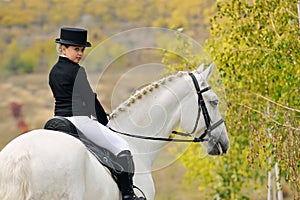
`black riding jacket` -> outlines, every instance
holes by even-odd
[[[96,95],[93,91],[87,79],[85,69],[78,64],[72,61],[65,57],[60,56],[57,63],[53,67],[50,72],[49,77],[49,84],[51,88],[53,95],[55,99],[55,116],[63,116],[67,117],[74,116],[92,116],[96,117],[101,124],[106,125],[108,121],[106,114]]]

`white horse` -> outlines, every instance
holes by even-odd
[[[226,152],[229,146],[227,132],[218,108],[218,100],[216,94],[211,90],[206,81],[212,70],[212,65],[204,71],[202,66],[191,74],[184,72],[180,72],[162,79],[138,91],[126,101],[119,106],[111,115],[111,127],[115,130],[125,133],[149,137],[143,139],[121,135],[131,146],[136,166],[136,173],[134,177],[134,182],[144,193],[148,200],[154,200],[155,190],[151,172],[152,165],[162,147],[166,141],[156,141],[155,138],[167,139],[174,129],[191,132],[197,142],[202,141],[210,155],[218,155]],[[9,143],[0,153],[0,200],[96,200],[119,200],[121,196],[117,185],[106,168],[101,165],[79,140],[67,134],[55,131],[39,129],[31,131],[18,137]],[[200,101],[204,100],[205,104]]]

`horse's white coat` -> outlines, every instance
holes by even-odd
[[[120,200],[120,193],[116,184],[107,171],[85,148],[78,140],[68,135],[54,131],[44,130],[35,130],[18,137],[8,144],[0,153],[0,200],[7,200],[91,200],[108,200]],[[191,79],[185,72],[181,72],[176,75],[165,78],[142,89],[117,108],[112,114],[111,127],[117,130],[134,134],[157,137],[168,137],[172,130],[178,127],[186,131],[193,129],[197,113],[197,96]],[[131,146],[136,166],[136,173],[134,179],[135,184],[143,190],[149,200],[154,200],[155,190],[151,172],[152,165],[164,142],[158,141],[144,140],[123,136]],[[217,97],[211,90],[202,94],[207,103],[207,108],[213,122],[218,120],[220,115],[217,107],[209,104],[210,99]],[[223,123],[211,133],[226,149],[229,143],[225,126]],[[201,87],[207,85],[206,81],[211,71],[212,66],[202,73],[194,72]],[[205,128],[205,124],[202,118],[199,123],[197,133]],[[214,144],[207,143],[206,147],[210,150],[214,148]]]

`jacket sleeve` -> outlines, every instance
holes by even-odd
[[[108,123],[108,119],[105,111],[97,97],[96,93],[95,96],[95,102],[96,116],[94,117],[97,117],[98,122],[104,125],[105,127]]]
[[[75,84],[83,99],[83,100],[86,105],[86,109],[88,109],[90,114],[97,118],[98,122],[104,125],[104,126],[107,125],[108,121],[105,111],[97,97],[96,93],[94,93],[88,81],[86,73],[84,68],[82,67],[80,67],[80,69],[78,71]]]

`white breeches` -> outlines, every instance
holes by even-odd
[[[119,153],[124,150],[130,150],[128,143],[116,133],[112,131],[107,127],[101,124],[97,121],[90,118],[86,116],[75,116],[71,117],[64,117],[73,123],[76,127],[78,129],[83,133],[85,137],[92,141],[97,145],[101,147],[105,148],[112,152],[115,156]]]

